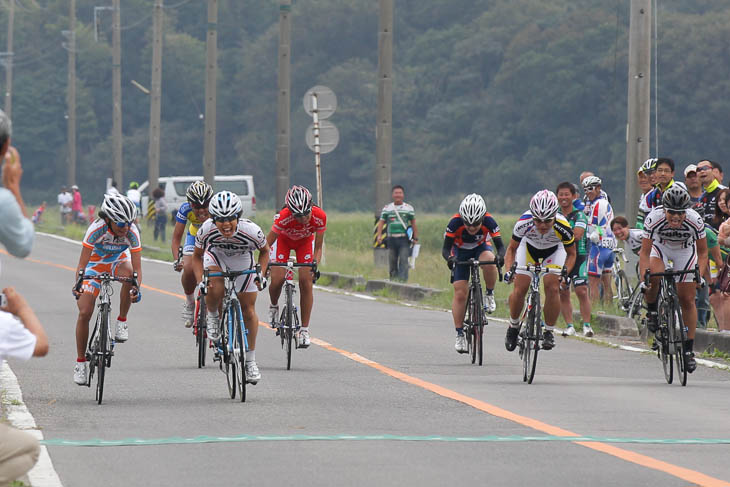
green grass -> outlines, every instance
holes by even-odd
[[[325,242],[325,253],[321,267],[322,271],[337,272],[347,275],[362,276],[366,279],[388,279],[388,267],[375,267],[372,244],[375,225],[374,215],[367,213],[351,213],[329,212]],[[449,281],[450,274],[441,255],[444,231],[452,214],[430,214],[417,214],[417,223],[421,248],[415,268],[409,271],[409,283],[446,291],[440,294],[424,299],[422,304],[450,310],[453,296],[453,288]],[[74,224],[60,226],[58,207],[49,207],[44,214],[43,222],[35,227],[40,231],[62,235],[75,240],[82,240],[87,227]],[[172,261],[172,256],[169,249],[173,225],[166,225],[166,242],[152,240],[153,229],[143,221],[141,225],[144,257]],[[511,214],[493,214],[500,225],[503,240],[507,246],[511,237],[511,231],[519,215]],[[507,300],[512,288],[503,284],[497,284],[495,291],[498,308],[496,316],[507,317]],[[273,210],[260,209],[253,220],[266,234],[270,230],[274,214]],[[593,312],[622,315],[615,304],[605,307],[597,305]],[[578,309],[578,301],[573,294],[574,309]],[[319,284],[327,285],[329,281],[323,277]],[[395,296],[391,293],[381,296],[390,299]],[[364,291],[361,286],[354,291]],[[157,247],[159,251],[149,247]]]

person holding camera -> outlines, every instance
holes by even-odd
[[[49,348],[47,336],[37,317],[22,295],[11,286],[2,290],[0,297],[0,364],[7,358],[11,359],[28,360],[32,357],[46,356]],[[0,485],[7,485],[23,476],[36,464],[40,451],[40,446],[36,438],[29,434],[11,427],[4,423],[0,422]]]
[[[376,241],[379,245],[387,237],[387,247],[389,251],[389,273],[390,279],[406,282],[408,278],[409,266],[408,261],[411,245],[419,240],[415,217],[415,211],[412,205],[404,202],[404,187],[396,184],[392,189],[392,195],[393,201],[383,208],[376,230]],[[385,226],[386,233],[382,233]]]

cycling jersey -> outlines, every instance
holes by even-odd
[[[323,233],[326,229],[326,213],[319,207],[313,206],[310,220],[307,224],[303,224],[297,221],[288,208],[283,208],[274,218],[274,222],[271,230],[278,235],[276,237],[291,241],[298,241],[304,239],[313,239],[315,233]]]
[[[457,212],[449,222],[446,229],[445,237],[449,237],[454,239],[453,246],[462,249],[474,249],[485,243],[488,245],[492,238],[501,236],[499,227],[495,219],[487,212],[483,219],[482,224],[477,232],[473,235],[468,232],[462,219]]]
[[[672,178],[667,185],[663,190],[658,183],[652,190],[648,192],[644,198],[643,204],[640,204],[640,209],[646,213],[650,211],[654,208],[661,206],[661,202],[664,191],[669,188],[674,184],[674,180]]]
[[[679,228],[670,228],[663,207],[659,207],[652,210],[646,218],[644,223],[643,238],[652,239],[654,246],[661,246],[675,249],[693,247],[698,239],[705,238],[704,223],[701,216],[695,211],[691,209],[686,209],[686,217]]]
[[[184,224],[190,221],[190,225],[188,231],[190,235],[195,236],[200,226],[203,222],[199,221],[189,202],[184,202],[180,207],[177,213],[175,218],[177,222]]]
[[[195,247],[205,250],[203,258],[203,268],[218,267],[225,270],[238,271],[254,269],[254,258],[253,251],[266,247],[266,239],[260,227],[250,220],[239,218],[236,230],[231,237],[225,237],[216,226],[212,219],[206,220],[200,228],[195,237]],[[236,277],[235,286],[237,292],[257,292],[254,273]]]
[[[83,246],[92,250],[90,262],[112,262],[129,255],[129,251],[134,252],[141,252],[141,239],[136,225],[131,224],[128,232],[123,237],[118,237],[113,234],[103,219],[96,219],[89,227],[82,242]]]
[[[564,215],[571,225],[571,229],[580,228],[584,230],[583,236],[578,240],[576,240],[576,254],[579,256],[587,254],[587,246],[586,242],[587,238],[587,218],[582,210],[573,206],[573,211],[567,215]]]
[[[602,197],[598,197],[587,205],[586,210],[586,214],[588,218],[588,228],[587,232],[589,236],[593,233],[598,233],[599,237],[599,241],[595,245],[609,249],[614,249],[616,245],[616,241],[610,227],[610,223],[613,219],[614,215],[612,207],[608,200]]]
[[[531,212],[527,210],[519,219],[514,226],[512,239],[518,242],[525,240],[529,247],[546,250],[560,245],[565,246],[569,246],[574,244],[574,239],[572,230],[570,224],[562,214],[558,213],[555,218],[552,230],[543,235],[539,233],[533,221],[533,217]]]
[[[717,198],[721,190],[727,188],[714,179],[705,189],[703,193],[700,197],[698,204],[702,209],[701,213],[705,223],[711,226],[717,230],[713,225],[714,223],[715,212],[717,204]]]
[[[629,235],[626,241],[625,245],[629,247],[633,253],[638,254],[640,250],[642,245],[643,235],[643,229],[629,229]]]

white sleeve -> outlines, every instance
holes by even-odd
[[[9,313],[0,310],[0,362],[5,358],[14,358],[24,360],[30,359],[33,355],[37,339],[35,335],[28,331],[16,317]]]
[[[34,239],[34,228],[32,222],[23,216],[19,205],[13,194],[5,188],[0,188],[0,219],[3,223],[0,226],[0,240],[10,254],[16,257],[26,257],[31,251]]]

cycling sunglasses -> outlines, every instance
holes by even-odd
[[[123,228],[127,226],[131,226],[131,222],[114,222],[114,225],[120,228]]]
[[[588,191],[592,191],[598,188],[598,186],[587,186],[583,188],[585,189],[583,190]]]
[[[473,228],[477,228],[481,227],[482,223],[483,222],[477,222],[472,224],[470,223],[465,223],[465,226],[468,227]]]
[[[553,218],[541,219],[536,217],[533,217],[533,222],[536,224],[546,224],[550,223],[555,219]]]
[[[685,214],[686,210],[681,210],[667,209],[668,214],[671,215],[677,216]]]
[[[295,218],[301,218],[309,216],[311,213],[311,211],[309,211],[305,213],[292,213]]]
[[[238,217],[234,216],[229,216],[231,217],[221,217],[215,218],[214,216],[213,221],[216,222],[222,222],[220,223],[230,222],[238,220]]]

